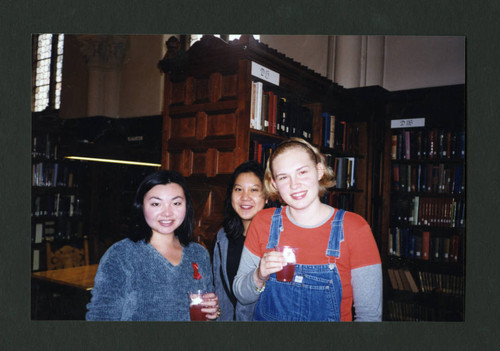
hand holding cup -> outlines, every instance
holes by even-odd
[[[219,317],[219,305],[218,298],[216,294],[212,292],[203,290],[196,290],[188,292],[188,297],[190,309],[190,317],[191,321],[202,321],[213,320]]]
[[[269,279],[270,274],[275,273],[283,269],[283,268],[286,263],[282,253],[277,251],[267,251],[263,256],[260,261],[259,266],[256,271],[256,277],[262,284]]]
[[[278,245],[274,247],[276,251],[282,254],[285,261],[285,265],[283,267],[281,271],[276,272],[276,277],[278,281],[285,282],[289,282],[293,281],[294,274],[296,262],[296,255],[298,251],[298,248],[287,246],[282,246]]]

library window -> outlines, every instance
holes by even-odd
[[[32,111],[39,112],[48,109],[59,109],[60,105],[62,74],[64,39],[64,34],[40,34],[34,36],[33,47],[33,56]]]

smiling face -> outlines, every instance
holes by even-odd
[[[313,203],[319,200],[319,181],[323,175],[323,168],[321,163],[316,164],[305,150],[299,147],[295,147],[288,149],[274,158],[272,165],[273,178],[272,183],[279,193],[284,202],[292,208],[296,210],[306,209]]]
[[[235,181],[232,192],[231,200],[232,206],[235,211],[240,217],[245,225],[245,222],[249,223],[252,219],[265,205],[265,198],[263,189],[263,185],[259,178],[252,172],[240,173]]]
[[[164,235],[173,234],[175,230],[181,225],[184,220],[186,213],[186,201],[184,192],[181,186],[175,183],[164,184],[157,185],[152,188],[145,194],[143,202],[143,211],[146,223],[152,230],[153,236],[158,235]]]

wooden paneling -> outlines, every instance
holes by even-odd
[[[170,101],[172,105],[180,104],[184,104],[185,103],[186,95],[186,84],[185,80],[180,82],[172,82],[171,85],[170,93],[171,93],[170,97]]]
[[[227,114],[221,114],[211,115],[208,117],[207,130],[207,136],[225,136],[229,135],[234,136],[236,132],[236,119],[234,113],[229,113]]]
[[[194,137],[196,132],[196,116],[186,116],[188,117],[176,118],[172,118],[171,123],[171,131],[174,138],[187,138]]]
[[[201,111],[197,113],[196,120],[196,139],[201,140],[205,139],[207,136],[207,131],[208,123],[207,118],[208,120],[207,114],[203,111]]]
[[[222,225],[223,219],[223,210],[226,191],[227,177],[218,179],[214,177],[211,182],[205,176],[194,176],[188,179],[188,184],[191,194],[194,206],[195,214],[195,229],[194,231],[195,241],[199,242],[212,251],[215,241],[215,235]]]
[[[208,102],[210,101],[209,96],[209,79],[194,79],[194,90],[195,92],[194,99],[193,103],[196,104]]]
[[[237,75],[235,74],[231,74],[233,75],[228,75],[222,76],[222,89],[221,93],[222,93],[221,99],[236,99],[237,95]]]
[[[229,151],[219,151],[218,154],[217,164],[218,166],[217,173],[220,174],[231,174],[234,170],[239,164],[235,164],[234,153],[235,152]]]

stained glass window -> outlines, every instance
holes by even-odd
[[[61,88],[62,76],[64,34],[40,34],[36,36],[34,48],[36,52],[34,66],[33,95],[32,110],[35,112],[43,111],[47,108],[60,109]]]

